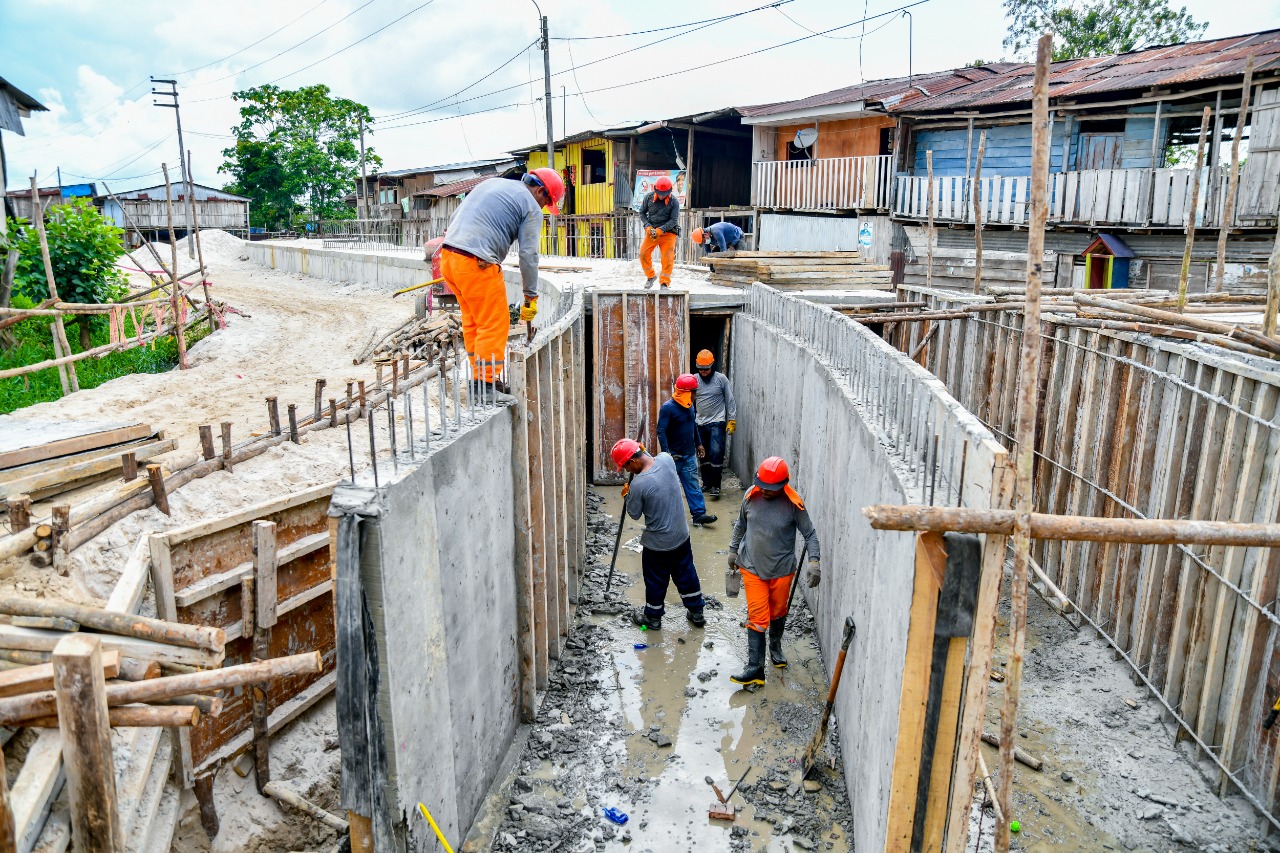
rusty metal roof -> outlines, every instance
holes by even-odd
[[[1158,88],[1182,88],[1242,77],[1248,57],[1254,56],[1254,73],[1280,70],[1280,29],[1250,34],[1167,46],[1159,46],[1117,55],[1081,58],[1053,63],[1051,67],[1050,99],[1075,99],[1128,91],[1137,92]],[[1023,105],[1029,107],[1034,69],[1032,64],[1006,65],[999,74],[925,98],[884,106],[892,113],[920,114]]]
[[[487,174],[467,179],[452,182],[414,193],[413,197],[434,197],[441,198],[454,196],[469,192],[481,183],[499,176],[495,174]]]

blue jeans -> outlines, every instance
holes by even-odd
[[[726,439],[726,422],[717,422],[697,425],[699,441],[706,450],[706,456],[701,462],[701,468],[702,480],[705,487],[718,489],[721,485]]]
[[[704,516],[706,511],[704,498],[699,480],[698,465],[699,460],[695,454],[673,457],[678,475],[691,513],[694,519]]]

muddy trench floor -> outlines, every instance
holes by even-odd
[[[644,600],[639,544],[640,522],[628,520],[610,597],[603,595],[621,502],[619,488],[597,487],[588,493],[588,570],[573,626],[508,785],[494,805],[493,851],[618,851],[731,850],[736,851],[851,850],[850,809],[842,775],[834,726],[825,746],[823,765],[804,786],[798,782],[800,756],[817,725],[827,683],[810,615],[797,593],[783,643],[791,665],[785,671],[768,666],[767,685],[751,693],[728,681],[745,663],[745,596],[728,598],[724,588],[725,555],[742,493],[736,482],[727,482],[722,499],[707,506],[721,517],[716,525],[691,529],[692,547],[707,605],[704,629],[689,624],[673,585],[669,590],[661,632],[642,631],[631,623],[628,611]],[[736,822],[709,819],[707,810],[717,799],[704,777],[710,776],[725,794],[750,766],[750,772],[730,800],[738,809]],[[628,815],[621,826],[605,816],[606,807]]]

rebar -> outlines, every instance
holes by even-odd
[[[430,409],[428,385],[428,377],[424,377],[422,385],[424,412],[424,433],[425,445],[424,455],[429,456],[431,444],[431,428]]]
[[[351,424],[349,414],[351,413],[347,409],[345,421],[349,454],[350,474],[350,480],[353,485],[355,481],[354,458],[353,444]]]
[[[388,392],[387,401],[387,406],[389,433],[389,438],[394,472],[398,474],[398,461],[397,440],[394,415],[394,396]]]
[[[403,394],[403,403],[405,412],[406,424],[406,441],[411,461],[416,461],[415,440],[413,425],[412,396],[409,388],[407,386]]]
[[[379,488],[379,474],[378,470],[375,431],[372,408],[368,408],[365,420],[368,427],[368,431],[371,463],[373,472],[375,489]]]
[[[441,417],[442,440],[448,440],[449,436],[448,413],[448,399],[445,375],[445,358],[443,349],[441,349],[440,368],[438,374],[438,398]]]
[[[455,342],[454,351],[453,374],[453,398],[455,417],[455,428],[460,432],[462,428],[462,418],[461,393],[459,380],[460,372],[460,361],[464,363],[465,367],[461,369],[462,373],[470,369],[470,359],[458,359],[458,351]],[[472,395],[468,392],[468,405],[470,405]]]

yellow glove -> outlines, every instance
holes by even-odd
[[[520,319],[527,323],[532,322],[538,313],[537,305],[538,299],[526,300],[526,301],[520,312]]]
[[[628,496],[630,487],[630,483],[626,483],[622,489],[621,494],[624,499]]]
[[[727,420],[726,431],[728,435],[733,435],[736,430],[736,420]]]

